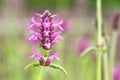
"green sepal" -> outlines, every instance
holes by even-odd
[[[26,70],[32,67],[37,67],[41,65],[38,63],[33,62],[35,63],[31,63],[27,65],[26,65],[24,69]]]
[[[50,67],[56,69],[58,69],[62,71],[65,75],[69,75],[68,74],[65,69],[61,66],[54,64],[50,64],[49,68]]]

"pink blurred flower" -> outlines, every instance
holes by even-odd
[[[67,33],[71,31],[72,26],[72,22],[67,18],[65,18],[63,23],[62,26],[64,30],[64,33]]]
[[[75,50],[77,53],[78,54],[82,53],[82,52],[90,46],[90,42],[89,38],[85,37],[79,39],[77,39],[75,45]]]
[[[62,33],[63,33],[64,30],[61,26],[63,22],[63,19],[61,19],[61,21],[57,23],[53,23],[53,20],[59,15],[57,14],[51,15],[51,13],[47,10],[42,14],[40,14],[36,13],[36,15],[32,17],[31,22],[32,20],[32,23],[29,28],[29,30],[32,35],[32,36],[29,37],[29,40],[33,42],[39,42],[40,45],[43,49],[48,50],[52,48],[54,44],[58,43],[59,41],[63,39],[60,35]],[[34,18],[36,17],[37,19]]]
[[[113,80],[120,80],[120,66],[118,66],[114,68],[113,75]]]

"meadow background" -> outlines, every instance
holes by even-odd
[[[96,74],[96,56],[94,51],[90,52],[86,57],[80,58],[80,52],[76,52],[76,41],[81,38],[86,37],[90,39],[90,43],[92,47],[96,45],[97,38],[96,40],[97,33],[96,28],[96,0],[0,0],[0,80],[36,80],[39,72],[39,68],[33,68],[25,71],[24,68],[26,65],[32,62],[37,61],[37,59],[31,60],[30,61],[28,57],[32,54],[33,54],[31,49],[35,46],[31,44],[30,44],[27,39],[29,35],[29,32],[28,27],[30,26],[31,22],[31,17],[36,13],[40,13],[42,14],[45,10],[49,10],[52,14],[57,13],[59,13],[61,18],[63,18],[65,23],[64,23],[63,27],[65,28],[65,32],[62,35],[64,39],[63,41],[62,41],[58,44],[54,46],[51,52],[55,52],[56,50],[60,52],[59,56],[61,60],[60,63],[56,61],[52,62],[63,66],[67,71],[69,75],[65,76],[61,71],[52,69],[47,67],[44,76],[44,80],[95,80]],[[113,19],[115,14],[120,12],[120,0],[102,0],[103,18],[103,24],[105,28],[105,33],[109,33],[106,31],[112,31]],[[118,34],[117,39],[118,39],[116,47],[115,65],[119,65],[120,63],[120,44],[119,39],[120,41],[120,37]],[[119,34],[119,28],[117,31],[118,31]]]

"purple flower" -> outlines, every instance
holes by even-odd
[[[63,22],[63,18],[60,22],[56,23],[53,23],[53,20],[59,15],[57,14],[51,15],[51,14],[47,9],[42,15],[37,13],[36,14],[36,15],[32,17],[31,22],[32,20],[32,23],[29,28],[30,32],[30,33],[33,35],[29,37],[29,40],[33,42],[39,42],[39,44],[43,49],[48,50],[52,48],[54,44],[58,43],[60,39],[61,40],[62,40],[62,36],[61,38],[60,34],[63,33],[64,30],[61,26]],[[35,19],[36,16],[38,20]]]
[[[33,50],[32,50],[34,54],[31,56],[30,55],[30,59],[36,58],[40,59],[39,60],[40,65],[45,66],[49,66],[52,60],[55,59],[59,61],[60,59],[56,56],[58,56],[59,52],[57,52],[52,55],[48,57],[47,58],[43,56],[38,53],[37,52],[34,48]]]
[[[76,42],[75,46],[75,50],[79,55],[81,53],[90,46],[90,42],[89,38],[85,37],[84,38],[78,39]]]
[[[115,68],[113,72],[113,80],[120,80],[120,66],[119,66],[115,67]]]

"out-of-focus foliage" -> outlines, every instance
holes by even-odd
[[[69,33],[63,33],[62,35],[65,39],[62,41],[54,47],[50,53],[51,54],[56,51],[60,52],[59,56],[61,60],[62,61],[58,62],[54,61],[53,63],[55,63],[64,67],[68,73],[68,77],[64,77],[64,76],[61,71],[52,69],[50,68],[46,68],[45,74],[44,76],[44,80],[95,80],[96,73],[95,68],[96,70],[96,59],[95,52],[92,52],[83,58],[80,58],[80,55],[76,55],[75,49],[75,43],[76,39],[81,38],[85,36],[89,37],[91,40],[91,45],[95,45],[96,41],[96,32],[97,32],[95,27],[96,5],[96,0],[0,0],[0,80],[36,80],[40,69],[38,68],[33,68],[25,71],[24,68],[26,65],[32,62],[28,57],[33,54],[31,48],[36,47],[29,43],[27,39],[30,35],[28,32],[28,28],[30,25],[32,15],[36,13],[37,12],[42,13],[47,9],[53,13],[57,12],[58,13],[62,16],[64,20],[68,20],[68,24],[70,20],[71,24],[71,25]],[[110,19],[112,15],[111,13],[114,13],[113,10],[115,11],[118,8],[120,8],[120,0],[102,0],[103,6],[103,10],[107,11],[102,14],[106,14],[104,18],[106,21],[102,23],[105,23],[104,26],[108,26],[109,28],[105,29],[105,31],[109,29],[110,28],[111,24]],[[108,14],[107,10],[111,10]],[[107,21],[106,19],[106,15],[108,16]],[[115,62],[119,62],[119,59],[115,59],[118,60]],[[39,49],[37,50],[41,53]],[[34,60],[37,61],[37,59]],[[88,15],[91,14],[93,15]],[[67,26],[69,25],[64,25]]]
[[[47,8],[51,9],[55,9],[56,5],[56,0],[50,0],[46,1],[42,0],[26,0],[26,4],[28,8],[28,9],[37,10],[35,9],[39,10],[44,9],[49,9]]]
[[[111,8],[115,7],[113,8],[118,8],[119,7],[120,9],[120,0],[102,0],[102,7],[105,8],[103,7]],[[90,2],[88,3],[90,7],[91,5],[91,8],[97,8],[95,7],[96,5],[96,0],[87,0]]]

